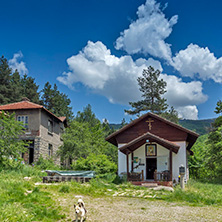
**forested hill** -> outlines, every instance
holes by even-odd
[[[215,119],[208,119],[204,120],[179,120],[179,124],[184,127],[193,131],[196,132],[201,135],[205,134],[209,132],[209,128],[211,127],[211,123],[214,122]],[[117,130],[121,128],[121,124],[110,124],[110,127],[114,129],[115,130]]]

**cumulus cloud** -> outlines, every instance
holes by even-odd
[[[196,120],[198,119],[198,110],[196,106],[194,105],[187,105],[189,106],[177,107],[176,111],[177,109],[179,118],[185,119],[189,119]]]
[[[198,110],[196,105],[203,103],[208,99],[207,95],[203,94],[202,90],[203,90],[202,84],[200,81],[184,82],[183,83],[182,79],[175,76],[163,74],[162,73],[160,77],[167,82],[167,88],[166,86],[167,91],[165,95],[164,95],[167,100],[167,102],[170,106],[174,106],[174,107],[178,112],[180,118],[189,119],[198,119]]]
[[[213,79],[215,82],[222,83],[222,58],[221,56],[218,60],[210,50],[206,47],[207,48],[202,48],[195,44],[191,44],[184,50],[180,50],[178,54],[173,58],[173,60],[172,64],[176,70],[178,70],[182,76],[187,76],[192,78],[196,76],[203,80]]]
[[[141,99],[141,93],[138,86],[137,78],[142,75],[142,71],[150,65],[157,69],[162,70],[160,62],[153,59],[139,59],[134,62],[131,56],[127,56],[117,57],[111,54],[110,50],[100,41],[96,42],[96,43],[89,41],[85,48],[77,54],[67,59],[68,66],[70,71],[68,72],[64,72],[63,75],[56,78],[61,82],[73,90],[75,83],[80,82],[87,87],[93,92],[107,97],[111,103],[117,103],[127,105],[129,101],[137,101]],[[197,111],[194,115],[194,111],[193,107],[198,104],[205,102],[208,97],[202,93],[202,83],[198,81],[195,81],[187,83],[183,82],[179,77],[161,74],[161,76],[167,83],[167,90],[166,97],[170,106],[174,106],[175,108],[179,108],[181,115],[185,118],[189,118],[189,113],[193,119],[197,113]],[[190,112],[184,112],[183,111],[182,107],[186,107],[186,111],[190,106]]]
[[[23,61],[19,61],[23,58],[23,56],[22,52],[19,52],[14,54],[12,59],[10,59],[8,63],[9,63],[10,68],[14,71],[17,69],[20,74],[23,75],[28,73],[28,68],[27,70],[25,63]]]
[[[203,94],[202,89],[203,91],[202,83],[199,81],[183,82],[182,79],[172,75],[161,74],[161,76],[160,76],[163,80],[167,82],[167,88],[166,86],[167,91],[165,95],[166,98],[168,102],[171,106],[177,107],[191,105],[197,105],[202,103],[206,101],[208,97],[207,96]]]
[[[119,58],[111,54],[110,50],[101,42],[99,41],[95,43],[88,40],[88,43],[84,49],[77,54],[67,59],[70,72],[64,72],[63,75],[57,78],[60,82],[66,85],[70,88],[73,88],[74,83],[80,82],[90,89],[95,93],[103,95],[107,97],[111,103],[115,103],[126,104],[130,101],[136,101],[140,97],[140,93],[138,89],[137,78],[141,74],[143,69],[150,65],[154,66],[157,69],[162,69],[161,65],[159,62],[152,59],[139,59],[134,62],[131,56],[123,56]]]
[[[164,41],[172,32],[172,28],[177,22],[178,18],[177,14],[168,20],[165,16],[163,12],[161,11],[160,4],[153,0],[147,0],[146,3],[140,6],[137,11],[138,19],[130,24],[129,28],[123,31],[120,36],[116,41],[116,49],[124,49],[127,53],[131,54],[140,53],[149,54],[156,57],[166,59],[164,60],[171,61],[172,55],[170,45]]]

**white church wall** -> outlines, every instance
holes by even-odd
[[[139,165],[138,168],[134,169],[134,172],[141,172],[143,169],[144,178],[146,178],[146,165],[145,150],[145,145],[142,146],[136,150],[134,152],[134,157],[138,157],[139,158],[139,162],[143,165]],[[134,163],[134,167],[136,167],[138,164],[139,163]]]
[[[126,155],[118,150],[118,175],[121,175],[121,173],[126,173],[127,169],[126,171]],[[125,144],[119,144],[118,147],[119,148]]]
[[[157,145],[157,172],[161,172],[167,170],[169,170],[169,150],[160,145]]]
[[[174,180],[178,181],[179,173],[179,168],[182,164],[185,168],[185,172],[187,172],[187,162],[186,157],[187,159],[186,150],[186,142],[184,141],[182,142],[175,142],[176,144],[180,146],[179,150],[177,154],[173,153],[173,180],[176,179]],[[185,182],[187,179],[187,174],[185,174]]]

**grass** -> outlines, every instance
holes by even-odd
[[[64,218],[64,215],[60,214],[60,210],[56,205],[53,199],[51,198],[49,193],[42,191],[34,186],[34,182],[39,179],[40,171],[36,171],[28,167],[25,167],[23,173],[22,170],[14,171],[1,171],[0,178],[0,221],[22,221],[26,222],[31,221],[55,221]],[[33,176],[32,180],[28,181],[24,180],[24,176]]]
[[[192,180],[189,180],[185,190],[181,190],[179,186],[175,188],[175,192],[171,192],[163,190],[157,191],[143,187],[135,186],[129,183],[124,183],[117,185],[97,178],[92,180],[88,183],[81,184],[76,182],[70,182],[48,185],[44,184],[36,186],[34,182],[41,182],[44,174],[40,170],[26,166],[20,170],[2,170],[0,174],[0,221],[20,221],[24,222],[33,221],[65,221],[64,211],[66,213],[65,205],[64,208],[57,199],[63,200],[65,196],[72,198],[76,195],[81,195],[95,200],[101,198],[110,198],[114,200],[122,197],[133,198],[152,201],[160,200],[165,202],[178,203],[185,205],[201,207],[209,206],[222,207],[222,185],[217,184],[203,183]],[[141,206],[139,210],[147,211],[148,207]],[[25,177],[32,177],[28,181],[23,178]]]

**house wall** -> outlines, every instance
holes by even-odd
[[[29,139],[30,137],[34,137],[39,135],[40,125],[40,110],[38,109],[21,109],[23,110],[9,111],[9,113],[15,113],[15,118],[17,119],[18,116],[28,116],[28,128],[24,133],[22,136],[22,139],[26,139],[25,138]]]
[[[41,113],[40,135],[40,137],[38,138],[36,138],[36,142],[38,142],[38,147],[39,151],[40,152],[36,153],[38,157],[41,155],[44,157],[49,157],[49,144],[53,145],[52,146],[53,159],[56,161],[54,162],[58,164],[60,163],[60,159],[56,154],[58,150],[59,146],[60,146],[64,143],[63,142],[61,139],[61,134],[64,128],[64,124],[62,123],[52,116],[49,116],[48,113],[43,110]],[[53,123],[53,131],[52,133],[48,131],[48,120],[52,121]]]
[[[60,164],[60,158],[56,156],[56,153],[58,149],[63,143],[61,139],[61,135],[64,129],[64,124],[51,115],[49,115],[46,111],[39,109],[21,109],[23,110],[9,111],[9,113],[15,113],[15,116],[16,120],[19,115],[27,115],[28,117],[28,129],[24,131],[24,133],[21,137],[21,139],[26,140],[34,140],[34,162],[38,161],[38,160],[41,155],[45,158],[49,158],[49,144],[51,144],[53,148],[53,158],[56,164]],[[48,120],[51,120],[53,123],[53,132],[51,133],[48,132]],[[26,159],[28,159],[30,154],[26,153]]]

